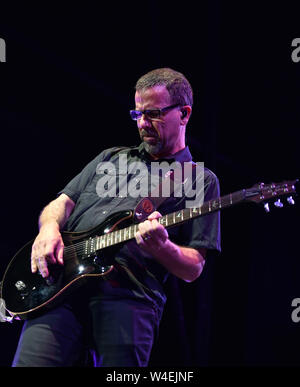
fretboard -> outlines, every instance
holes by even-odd
[[[239,203],[245,200],[246,194],[246,190],[241,190],[203,203],[202,207],[187,208],[165,215],[158,219],[159,223],[166,227],[166,228],[177,225],[197,217],[203,216]],[[86,241],[86,250],[88,254],[94,253],[98,250],[124,242],[128,241],[134,238],[138,230],[138,224],[132,224],[131,226],[98,236],[91,238]]]

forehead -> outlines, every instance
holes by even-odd
[[[165,106],[169,104],[170,102],[170,96],[168,91],[165,86],[154,86],[156,87],[149,88],[145,90],[137,91],[135,94],[135,100],[136,108],[142,109],[155,108],[160,108]]]

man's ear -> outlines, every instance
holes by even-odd
[[[187,105],[186,105],[181,108],[181,122],[182,120],[181,124],[183,125],[186,125],[190,117],[192,110],[191,106]]]

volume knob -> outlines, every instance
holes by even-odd
[[[26,285],[23,281],[19,280],[15,283],[15,287],[16,287],[18,291],[22,291],[26,289]]]

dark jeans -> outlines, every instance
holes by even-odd
[[[141,303],[134,300],[103,300],[95,299],[89,302],[87,309],[81,309],[81,313],[77,313],[80,308],[80,303],[76,307],[66,304],[49,311],[43,315],[25,322],[13,362],[13,367],[35,367],[84,366],[83,362],[88,348],[93,349],[93,365],[108,367],[126,366],[145,367],[148,363],[154,341],[158,333],[159,319],[157,311],[150,305]]]

